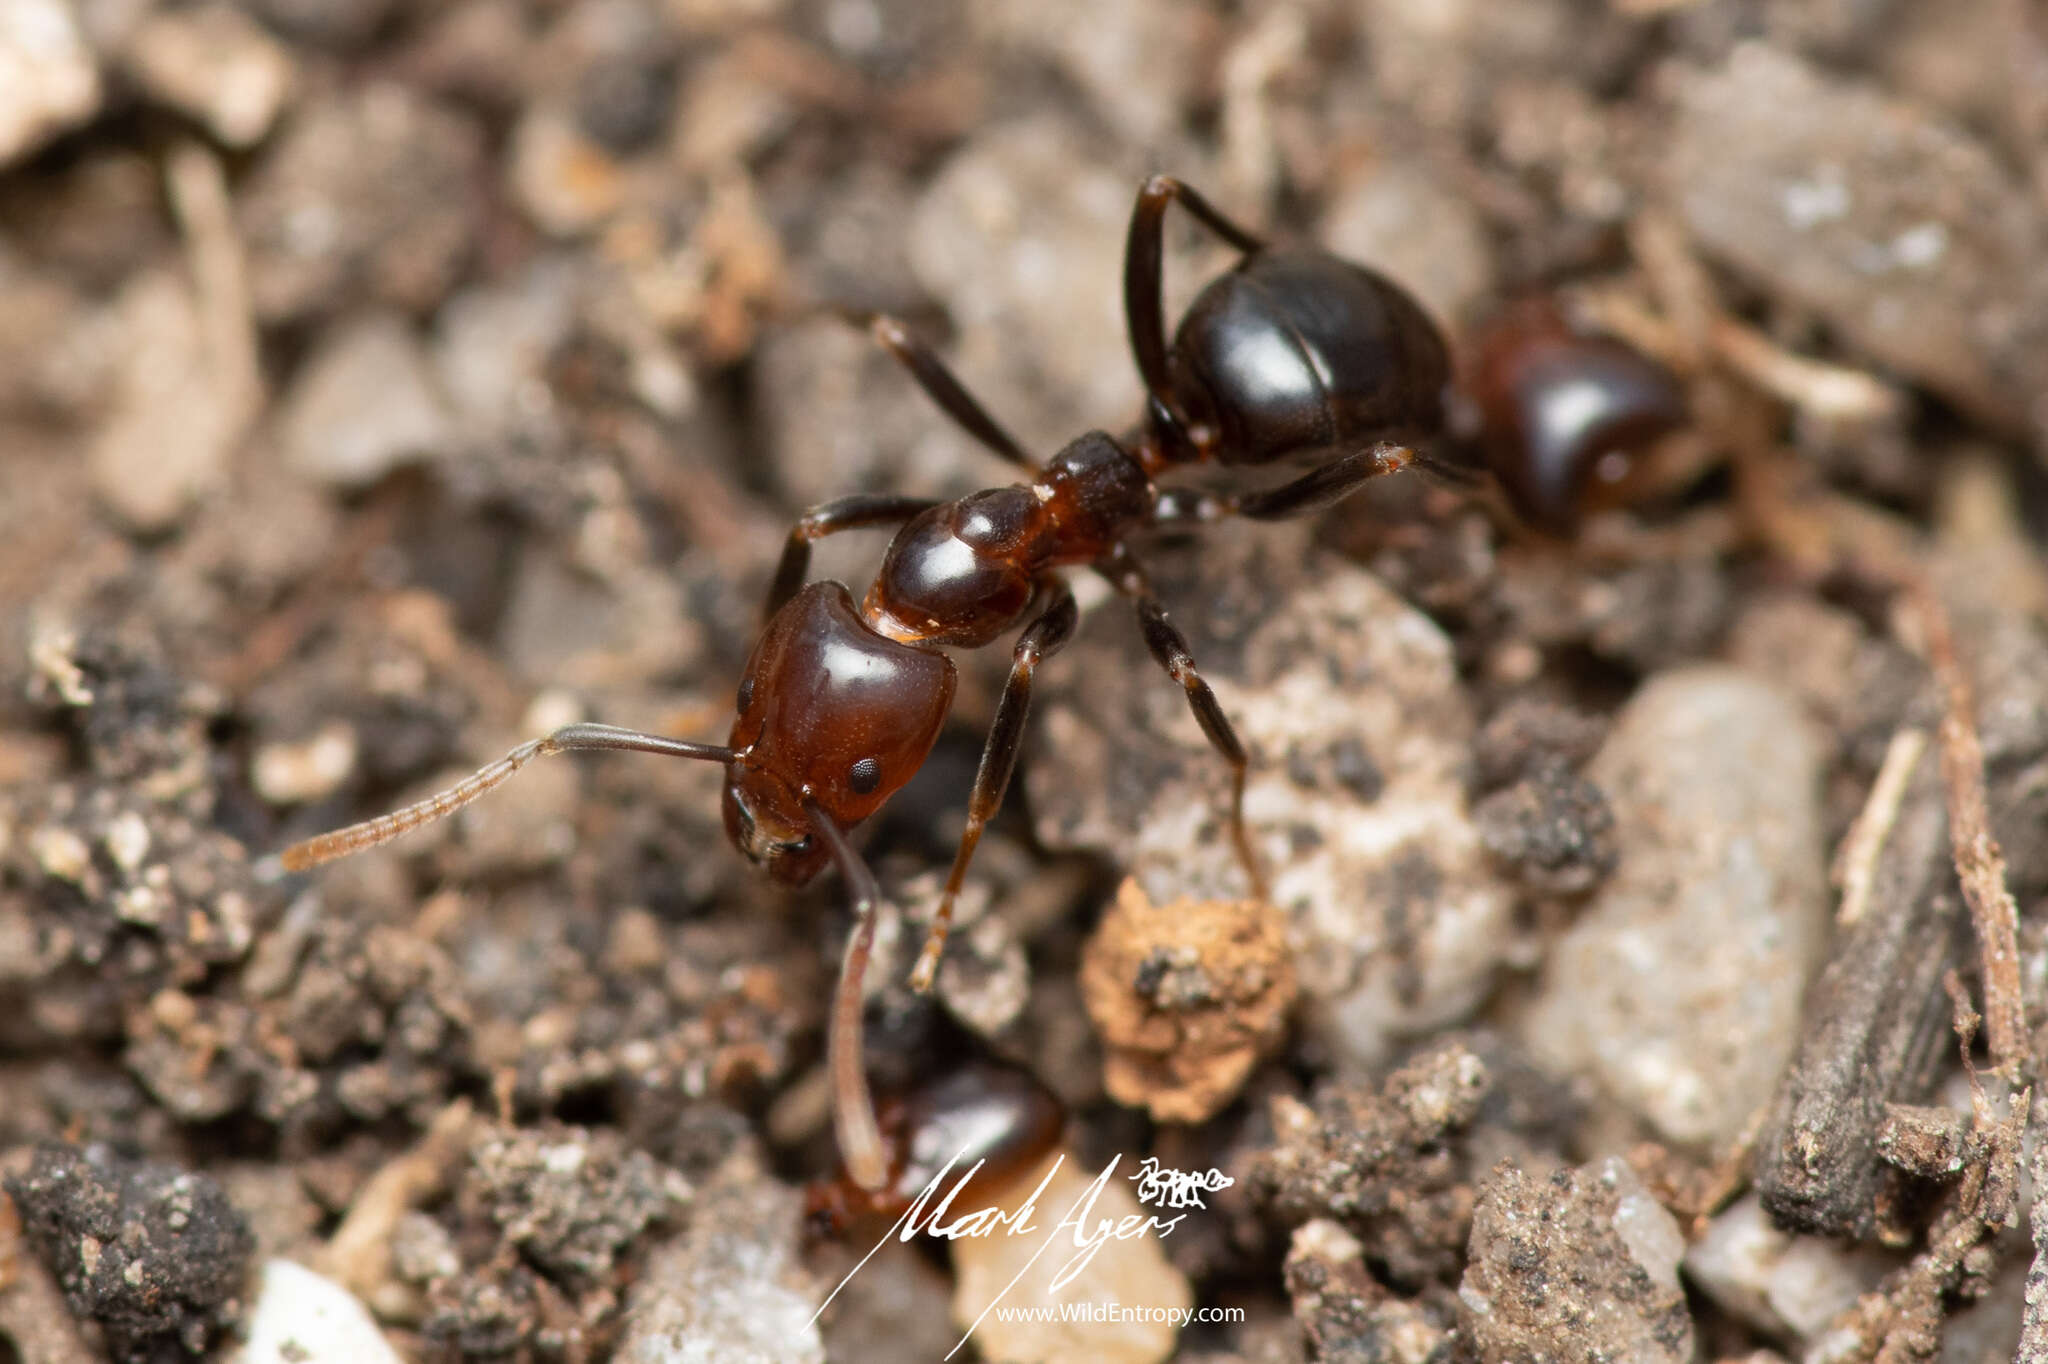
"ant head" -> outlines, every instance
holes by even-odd
[[[938,735],[951,701],[957,674],[945,655],[885,638],[864,623],[844,585],[824,581],[805,588],[777,611],[762,634],[739,687],[723,811],[728,835],[742,852],[785,884],[804,884],[831,858],[806,809],[807,802],[826,812],[842,830],[868,817],[919,769]]]

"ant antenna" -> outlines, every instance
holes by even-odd
[[[736,755],[723,746],[695,743],[594,723],[582,723],[565,726],[544,737],[527,742],[452,787],[399,810],[293,844],[279,853],[279,863],[286,872],[299,872],[388,841],[452,813],[504,782],[535,758],[571,751],[637,751],[726,763]]]
[[[863,1044],[864,974],[870,958],[880,894],[873,874],[829,815],[816,802],[807,798],[804,804],[816,830],[833,857],[853,903],[854,919],[830,1011],[827,1049],[835,1128],[841,1156],[849,1178],[861,1189],[879,1190],[888,1176],[888,1162],[865,1072]]]

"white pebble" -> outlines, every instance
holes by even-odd
[[[102,84],[71,5],[64,0],[10,0],[0,6],[0,165],[34,149],[56,133],[89,117],[99,107]]]
[[[275,1258],[264,1264],[260,1289],[248,1322],[248,1340],[238,1364],[402,1364],[400,1357],[383,1336],[364,1304],[334,1281],[290,1261]]]

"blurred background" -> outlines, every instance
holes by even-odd
[[[761,1291],[736,1316],[765,1320],[804,1258],[788,1188],[825,1170],[819,1029],[846,917],[835,882],[796,896],[759,884],[718,827],[716,769],[636,757],[539,765],[464,818],[300,882],[264,879],[253,861],[290,840],[391,807],[549,727],[581,717],[719,741],[787,526],[805,506],[855,491],[954,496],[1012,476],[941,417],[889,357],[817,304],[897,312],[1035,452],[1138,413],[1119,290],[1125,227],[1141,179],[1169,171],[1255,230],[1315,241],[1405,283],[1463,349],[1508,301],[1543,292],[1672,368],[1694,413],[1640,504],[1591,553],[1529,538],[1486,497],[1400,479],[1267,552],[1182,550],[1161,576],[1221,691],[1290,554],[1365,567],[1444,631],[1444,671],[1412,693],[1459,691],[1441,765],[1452,805],[1516,780],[1474,733],[1519,702],[1572,709],[1591,729],[1524,741],[1584,759],[1616,706],[1659,671],[1730,653],[1779,678],[1820,720],[1825,848],[1850,828],[1898,726],[1933,704],[1878,595],[1837,573],[1842,518],[1933,557],[1962,617],[1990,621],[1986,691],[2035,714],[2048,432],[2048,51],[2037,6],[1865,0],[1247,0],[1243,3],[853,0],[0,0],[0,1163],[22,1179],[38,1141],[119,1145],[86,1179],[133,1191],[196,1170],[222,1195],[214,1254],[135,1252],[147,1293],[42,1253],[98,1352],[184,1358],[247,1314],[250,1254],[295,1256],[355,1291],[408,1358],[597,1360],[660,1333],[661,1292],[626,1310],[650,1249],[721,1222],[780,1228],[752,1251],[688,1241],[689,1262],[756,1266],[670,1303]],[[975,873],[994,915],[938,1006],[909,997],[885,962],[872,1065],[886,1089],[991,1050],[1031,1069],[1076,1112],[1083,1151],[1179,1150],[1196,1167],[1274,1140],[1260,1101],[1168,1138],[1106,1096],[1073,976],[1148,800],[1213,810],[1219,786],[1089,730],[1111,683],[1162,691],[1159,725],[1186,721],[1119,617],[1047,677],[1043,731]],[[1190,1332],[1186,1359],[1438,1359],[1460,1256],[1379,1273],[1425,1346],[1349,1345],[1282,1269],[1287,1231],[1247,1202],[1173,1248],[1198,1301],[1249,1304],[1252,1324]],[[1523,815],[1497,807],[1489,827],[1499,948],[1445,999],[1388,1023],[1309,1022],[1252,1094],[1365,1078],[1486,997],[1496,971],[1530,973],[1563,918]],[[947,860],[1008,649],[967,654],[956,720],[924,776],[879,819],[866,847],[913,918]],[[944,1257],[904,1252],[824,1337],[843,1359],[932,1358],[946,1349]],[[1995,811],[2021,892],[2048,881],[2041,735],[2027,721],[1992,745]],[[1699,1298],[1701,1359],[1817,1337]],[[1174,216],[1169,295],[1176,307],[1231,257]],[[882,541],[849,535],[819,565],[862,590]],[[37,1311],[0,1309],[0,1360],[36,1360]],[[817,1358],[820,1337],[790,1328],[757,1357]],[[1524,1144],[1587,1158],[1597,1142],[1523,1132]],[[81,1227],[44,1200],[35,1227]]]

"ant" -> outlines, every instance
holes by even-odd
[[[960,1207],[975,1208],[980,1202],[969,1190],[994,1191],[1035,1168],[1060,1142],[1068,1116],[1060,1100],[1026,1071],[987,1062],[971,1063],[904,1094],[884,1099],[878,1111],[888,1173],[878,1188],[857,1186],[843,1169],[835,1178],[814,1182],[806,1189],[806,1215],[811,1232],[822,1238],[839,1238],[856,1222],[873,1217],[899,1218],[943,1172],[940,1196],[957,1187]]]
[[[1230,514],[1268,521],[1321,510],[1370,480],[1424,459],[1413,447],[1441,434],[1450,355],[1439,330],[1406,291],[1373,271],[1309,247],[1270,247],[1177,180],[1156,175],[1140,187],[1128,232],[1122,283],[1129,338],[1148,399],[1141,420],[1121,438],[1091,430],[1040,464],[989,415],[930,349],[890,316],[849,312],[955,423],[1029,480],[944,502],[878,493],[848,496],[808,510],[792,528],[766,601],[765,626],[737,690],[737,714],[727,745],[703,744],[584,722],[522,745],[452,788],[391,814],[290,846],[280,859],[293,872],[385,841],[457,810],[539,757],[571,751],[630,750],[724,764],[723,823],[735,847],[780,883],[804,885],[830,862],[845,881],[854,917],[829,1015],[827,1049],[837,1138],[849,1177],[863,1190],[882,1189],[891,1173],[862,1062],[862,987],[880,896],[875,878],[847,837],[918,771],[937,738],[955,692],[956,668],[941,648],[981,648],[1023,623],[969,800],[967,824],[911,982],[920,992],[931,987],[970,860],[1012,777],[1037,668],[1072,639],[1079,619],[1073,594],[1055,569],[1091,567],[1132,603],[1148,651],[1184,692],[1200,728],[1231,769],[1230,835],[1257,895],[1266,884],[1242,817],[1248,756],[1129,543],[1139,532],[1196,526]],[[1162,294],[1164,217],[1174,203],[1240,254],[1234,267],[1201,290],[1168,343]],[[838,582],[805,583],[813,542],[841,531],[900,524],[863,601]],[[1264,490],[1227,493],[1157,486],[1157,477],[1186,465],[1265,466],[1285,461],[1317,467]]]

